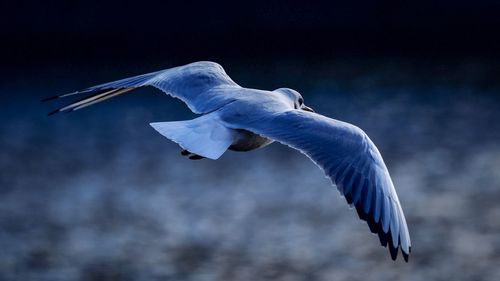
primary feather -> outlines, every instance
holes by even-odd
[[[219,108],[233,99],[225,95],[220,95],[218,90],[225,88],[241,88],[226,74],[224,70],[219,64],[211,62],[195,62],[187,65],[136,76],[102,84],[74,92],[44,99],[43,101],[83,94],[91,94],[86,97],[54,111],[49,114],[67,111],[74,111],[141,87],[152,86],[166,93],[171,96],[181,100],[195,113],[201,114],[210,112]]]
[[[350,124],[325,117],[315,113],[294,110],[280,113],[262,115],[258,113],[240,118],[230,114],[223,114],[223,120],[226,116],[227,126],[234,128],[243,128],[282,143],[300,151],[306,155],[321,168],[346,199],[349,204],[355,207],[360,219],[367,221],[371,231],[377,233],[383,246],[389,246],[392,258],[396,259],[399,247],[401,249],[404,259],[408,260],[411,244],[407,224],[391,179],[383,160],[377,148],[365,133],[360,129]]]

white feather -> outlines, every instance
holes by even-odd
[[[171,140],[177,143],[183,148],[191,152],[202,156],[208,158],[216,160],[224,153],[233,142],[235,138],[235,131],[227,128],[218,121],[214,114],[208,114],[192,120],[183,121],[165,122],[149,123],[153,128],[161,134]]]

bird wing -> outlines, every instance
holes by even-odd
[[[381,155],[376,147],[366,134],[358,127],[314,113],[296,110],[277,113],[261,116],[257,113],[252,117],[238,118],[240,117],[226,118],[227,126],[239,129],[244,129],[272,139],[298,150],[307,156],[322,169],[343,195],[351,206],[355,207],[360,218],[367,222],[371,231],[378,234],[382,246],[389,247],[392,259],[396,259],[400,247],[404,258],[407,262],[411,248],[411,244],[406,221],[390,176]]]
[[[141,87],[152,86],[159,89],[173,97],[180,99],[195,113],[201,114],[213,111],[235,99],[230,96],[231,91],[217,91],[221,89],[234,88],[242,88],[230,78],[218,63],[206,62],[197,62],[182,66],[163,70],[102,84],[71,93],[50,97],[43,100],[44,101],[76,95],[83,94],[90,94],[83,98],[69,104],[48,114],[50,115],[59,112],[74,111],[122,94]]]

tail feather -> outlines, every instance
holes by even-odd
[[[229,147],[233,143],[235,136],[234,131],[226,127],[213,118],[208,114],[195,119],[186,121],[165,122],[149,123],[153,128],[161,134],[171,140],[177,143],[184,149],[207,158],[215,160],[219,158]]]

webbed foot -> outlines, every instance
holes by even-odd
[[[200,160],[205,158],[205,157],[192,153],[187,150],[184,149],[181,151],[181,155],[186,156],[191,160]]]

